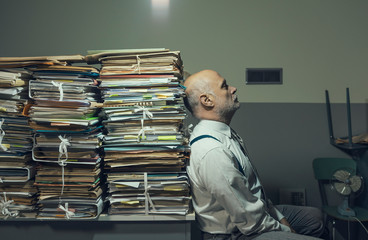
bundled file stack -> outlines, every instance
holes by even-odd
[[[22,113],[28,101],[28,82],[31,76],[27,71],[20,67],[18,62],[11,58],[0,58],[0,217],[21,217],[27,214],[35,211],[35,206],[37,190],[33,185],[34,173],[34,167],[31,160],[32,138],[32,133],[28,123],[28,119]]]
[[[186,141],[183,136],[182,127],[185,114],[182,98],[184,93],[180,83],[182,76],[182,63],[179,51],[171,51],[167,49],[143,49],[139,50],[103,51],[90,52],[86,58],[89,62],[102,64],[100,75],[101,82],[100,87],[103,100],[103,111],[106,117],[103,122],[106,132],[103,143],[105,155],[104,160],[104,168],[107,173],[109,209],[109,214],[179,214],[184,215],[188,212],[190,200],[189,185],[185,170],[187,155]]]
[[[84,57],[72,56],[65,58],[65,65],[40,66],[29,68],[35,78],[29,82],[29,96],[34,102],[27,110],[27,114],[30,118],[30,125],[34,130],[34,143],[32,153],[33,160],[38,163],[35,179],[35,184],[39,189],[38,213],[37,218],[46,218],[50,219],[63,218],[71,219],[90,218],[96,218],[101,213],[103,206],[103,191],[101,187],[101,159],[99,151],[100,146],[101,126],[98,115],[98,110],[96,106],[100,98],[97,79],[99,75],[98,70],[85,64],[73,65],[71,63],[83,63]]]

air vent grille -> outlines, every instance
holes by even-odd
[[[246,71],[246,84],[282,84],[282,68],[247,68]]]

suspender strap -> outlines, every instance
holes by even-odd
[[[216,138],[210,135],[201,135],[197,137],[190,141],[189,145],[191,146],[191,145],[200,140],[206,138],[210,138],[215,139],[215,140],[220,142],[221,141]],[[238,169],[245,177],[245,174],[243,168],[242,168],[240,163],[238,159],[237,160],[238,165]]]
[[[203,139],[204,138],[211,138],[216,140],[220,142],[218,139],[210,135],[201,135],[197,137],[192,140],[191,140],[189,144],[190,146],[199,140]]]

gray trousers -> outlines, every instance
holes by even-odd
[[[290,224],[291,226],[298,234],[293,233],[289,232],[277,231],[273,231],[250,236],[243,235],[240,231],[235,232],[231,234],[215,234],[203,233],[203,239],[224,240],[315,240],[322,235],[323,231],[324,231],[323,216],[320,210],[316,208],[312,207],[301,206],[283,205],[277,205],[276,208],[283,214]]]

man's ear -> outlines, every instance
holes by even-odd
[[[200,97],[200,101],[203,107],[208,108],[213,108],[214,106],[214,99],[212,95],[210,94],[201,94]]]

